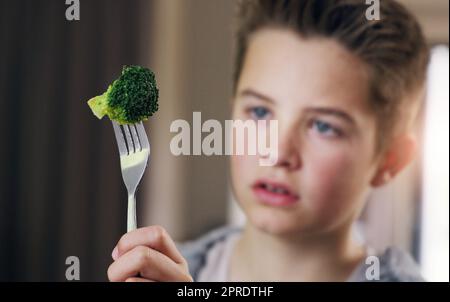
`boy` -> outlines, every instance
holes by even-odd
[[[109,280],[116,281],[367,281],[365,259],[374,253],[352,240],[351,225],[358,218],[370,190],[388,182],[411,162],[415,153],[416,141],[411,128],[423,97],[428,51],[422,32],[415,18],[399,4],[391,0],[380,1],[380,21],[366,20],[367,6],[363,0],[313,0],[293,1],[259,0],[242,2],[239,15],[234,83],[233,119],[250,120],[278,120],[278,157],[274,166],[260,166],[258,156],[231,156],[231,180],[234,193],[247,218],[244,229],[221,229],[183,247],[181,254],[168,234],[159,225],[143,228],[124,235],[113,250],[114,262],[108,270]],[[380,261],[380,274],[376,279],[383,281],[422,281],[421,275],[408,255],[394,248],[376,253]]]

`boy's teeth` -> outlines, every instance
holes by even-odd
[[[284,189],[279,187],[271,186],[273,185],[266,184],[265,187],[268,191],[270,191],[274,193],[281,194],[285,194],[289,193]]]
[[[287,193],[284,189],[280,188],[279,188],[275,191],[278,193],[283,194]]]

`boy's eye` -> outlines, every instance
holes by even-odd
[[[314,120],[313,123],[313,127],[321,134],[327,136],[334,136],[338,137],[342,135],[342,133],[339,128],[334,127],[330,124],[329,123],[318,120]]]
[[[266,108],[261,106],[257,106],[249,109],[250,115],[255,119],[262,119],[267,118],[267,117],[270,113],[270,111]]]

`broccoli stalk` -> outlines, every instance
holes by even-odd
[[[138,66],[124,66],[120,77],[109,86],[106,92],[89,100],[88,104],[95,115],[100,119],[105,115],[121,124],[132,124],[146,120],[158,110],[158,96],[159,92],[156,83],[155,77],[153,72],[146,68]]]

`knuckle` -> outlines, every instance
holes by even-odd
[[[167,234],[166,230],[162,227],[158,225],[154,225],[156,226],[152,226],[151,231],[152,235],[151,235],[154,241],[157,242],[162,242],[167,235]]]
[[[120,255],[122,255],[126,249],[126,246],[124,242],[120,241],[119,243],[118,241],[117,247],[117,251],[118,251]]]
[[[138,246],[137,248],[136,246],[136,253],[137,261],[140,266],[147,264],[151,259],[150,260],[151,256],[150,249],[146,247],[142,246]]]
[[[118,250],[121,252],[127,249],[128,242],[126,234],[122,236],[118,242],[117,245]]]

